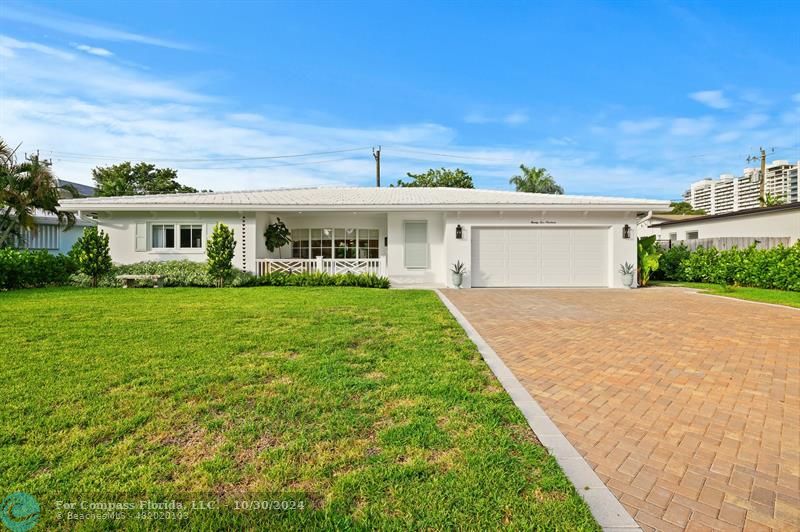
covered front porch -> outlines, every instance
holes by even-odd
[[[259,276],[278,272],[285,273],[372,274],[387,277],[387,213],[355,213],[323,212],[287,213],[264,214],[258,224],[259,233],[263,233],[269,223],[283,222],[290,231],[292,243],[270,252],[263,242],[258,246],[254,272]]]

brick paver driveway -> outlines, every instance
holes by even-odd
[[[443,291],[494,349],[644,529],[800,529],[800,311],[702,295],[676,288],[655,288],[643,290],[584,290],[484,289]]]

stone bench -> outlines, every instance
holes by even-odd
[[[153,287],[157,288],[161,287],[161,282],[162,276],[158,275],[136,274],[138,275],[120,275],[116,276],[116,279],[122,282],[123,288],[127,288],[132,287],[135,281],[140,280],[153,280]]]

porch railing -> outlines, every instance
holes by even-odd
[[[386,256],[376,258],[361,258],[329,259],[321,257],[310,259],[256,259],[256,275],[264,275],[278,272],[291,273],[311,273],[322,272],[330,274],[337,274],[352,273],[356,274],[369,273],[381,276],[386,276]]]

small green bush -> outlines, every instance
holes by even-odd
[[[659,269],[652,275],[656,279],[666,280],[679,278],[682,274],[682,263],[690,254],[689,249],[684,244],[680,244],[667,249],[661,248],[661,255],[659,263]]]
[[[73,260],[68,255],[53,255],[44,250],[21,250],[10,248],[0,249],[0,289],[14,289],[68,284],[71,276],[77,269]]]
[[[663,279],[671,281],[698,282],[795,291],[800,291],[800,241],[789,247],[779,246],[765,250],[756,249],[755,245],[742,249],[719,250],[712,248],[705,249],[701,247],[692,252],[680,245],[664,252],[665,261],[671,265],[663,270]]]
[[[70,255],[77,265],[80,272],[88,277],[91,281],[91,287],[97,287],[100,279],[112,269],[113,265],[110,255],[109,240],[109,235],[95,227],[88,227],[84,229],[82,236],[76,242],[70,252]]]

